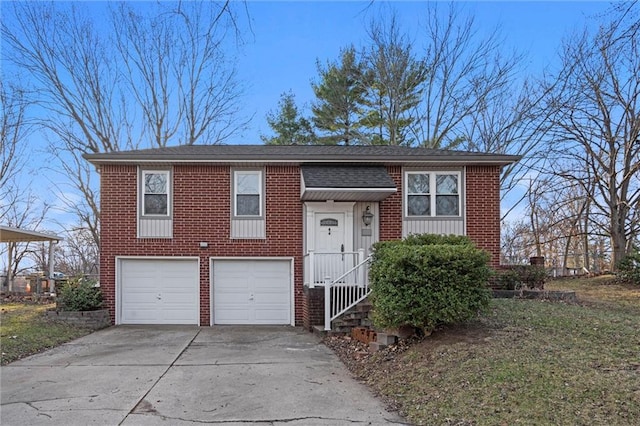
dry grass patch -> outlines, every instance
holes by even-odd
[[[1,303],[0,308],[0,345],[1,353],[0,364],[4,365],[11,362],[56,346],[79,337],[89,334],[92,330],[59,323],[47,321],[44,317],[46,310],[55,307],[54,303],[46,305],[23,303]]]
[[[582,302],[598,304],[613,304],[619,307],[625,307],[636,308],[640,307],[640,287],[617,282],[615,275],[604,275],[590,278],[586,277],[551,280],[545,284],[545,289],[552,290],[570,290],[575,291],[580,301]]]
[[[607,287],[607,303],[576,305],[530,300],[493,300],[489,314],[465,325],[438,330],[431,336],[412,344],[393,347],[372,355],[354,343],[341,339],[327,342],[335,349],[351,370],[412,423],[427,425],[601,424],[614,425],[640,424],[640,304],[634,304],[635,296],[633,289]]]

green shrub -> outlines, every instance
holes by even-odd
[[[398,243],[410,245],[437,245],[441,244],[452,245],[462,245],[475,247],[473,241],[466,236],[454,235],[424,234],[411,234],[403,239],[402,241],[394,241],[394,243]]]
[[[640,285],[640,251],[636,251],[626,256],[619,262],[617,275],[620,280],[636,285]]]
[[[380,242],[375,244],[370,272],[371,294],[370,299],[372,303],[374,323],[379,327],[392,328],[408,325],[428,331],[441,324],[457,323],[468,320],[487,307],[490,299],[487,282],[492,270],[488,267],[489,254],[476,248],[467,237],[427,235],[412,236],[402,241]]]
[[[546,278],[546,272],[543,267],[535,265],[515,265],[513,266],[509,266],[508,269],[498,272],[495,281],[498,288],[508,290],[518,290],[522,288],[535,289],[543,289]]]
[[[97,310],[102,308],[102,294],[99,288],[96,288],[94,282],[87,280],[72,280],[63,285],[58,291],[57,300],[57,309],[63,311],[88,311]]]
[[[496,288],[504,290],[517,290],[521,289],[524,285],[520,276],[516,270],[510,268],[505,270],[500,271],[496,274],[494,282]]]

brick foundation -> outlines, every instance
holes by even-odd
[[[324,287],[320,287],[310,288],[305,286],[303,290],[305,303],[305,312],[303,320],[303,325],[305,329],[310,330],[315,325],[324,325]]]

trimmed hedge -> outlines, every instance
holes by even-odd
[[[434,329],[437,325],[456,323],[468,320],[487,308],[491,295],[486,286],[491,272],[488,253],[476,248],[468,237],[431,235],[412,235],[401,241],[379,242],[374,245],[374,252],[369,276],[372,293],[369,298],[373,306],[374,325],[384,328],[393,328],[408,325],[427,331]]]

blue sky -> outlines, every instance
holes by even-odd
[[[281,2],[249,1],[247,5],[252,32],[245,34],[245,45],[239,55],[239,77],[246,89],[243,101],[246,114],[254,117],[247,131],[228,142],[261,144],[260,134],[270,132],[265,120],[266,112],[276,109],[281,93],[292,90],[300,107],[308,106],[314,98],[310,82],[317,78],[316,60],[323,62],[336,60],[341,48],[351,44],[361,48],[367,42],[366,27],[371,18],[394,9],[402,26],[415,41],[416,51],[421,49],[422,26],[426,19],[426,1],[396,2],[374,2],[338,1],[334,2],[316,1],[287,1]],[[518,50],[527,56],[523,74],[539,75],[545,67],[557,64],[557,51],[563,38],[575,30],[594,24],[594,18],[611,7],[608,2],[502,1],[476,1],[472,2],[457,2],[463,10],[475,16],[477,27],[480,33],[492,31],[498,25],[504,37],[504,51]],[[41,136],[36,134],[28,142],[30,158],[24,178],[51,204],[60,205],[53,194],[65,187],[64,176],[44,170],[53,164],[42,151],[45,142]],[[43,228],[57,232],[60,228],[56,221],[69,222],[72,218],[53,208]],[[100,14],[104,4],[95,2],[90,7]],[[444,10],[448,5],[442,2],[441,6]]]
[[[270,110],[275,110],[281,93],[292,89],[299,106],[309,105],[314,98],[310,82],[317,77],[316,58],[323,62],[337,59],[340,49],[352,43],[357,47],[365,45],[367,41],[366,27],[370,19],[393,8],[398,15],[399,21],[414,40],[416,49],[421,47],[420,39],[426,18],[426,1],[392,2],[358,2],[352,1],[324,2],[288,1],[282,2],[255,1],[247,3],[254,35],[246,37],[247,44],[240,59],[240,76],[247,86],[246,111],[255,115],[249,130],[243,137],[239,137],[231,143],[260,143],[259,134],[270,132],[264,116]],[[503,1],[474,1],[470,2],[457,2],[463,10],[475,16],[477,28],[481,32],[488,32],[499,26],[504,39],[506,51],[516,50],[526,55],[525,72],[537,75],[547,66],[556,64],[557,51],[563,38],[571,32],[593,24],[593,17],[604,12],[609,6],[609,2]],[[443,10],[448,4],[441,3]]]

